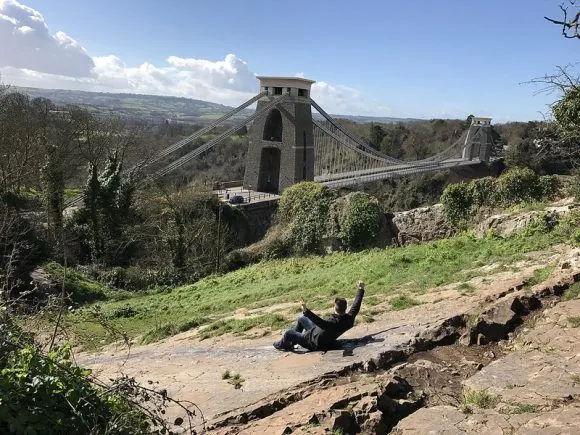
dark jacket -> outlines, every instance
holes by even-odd
[[[364,289],[359,289],[351,307],[349,311],[343,315],[332,314],[325,320],[321,318],[309,310],[304,311],[304,315],[316,325],[312,330],[306,332],[304,336],[308,341],[311,346],[311,350],[328,350],[334,343],[337,338],[353,326],[355,318],[359,311],[361,306],[364,293]]]

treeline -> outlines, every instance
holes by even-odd
[[[217,179],[242,178],[247,144],[244,129],[227,141],[218,152],[211,152],[155,183],[148,182],[148,174],[168,163],[169,159],[142,171],[131,171],[139,162],[145,162],[159,150],[193,133],[201,126],[164,123],[157,125],[128,123],[116,118],[95,116],[83,109],[72,106],[60,107],[45,99],[32,99],[7,87],[0,87],[0,243],[0,299],[5,301],[37,290],[29,275],[34,268],[50,261],[87,268],[93,276],[114,287],[141,290],[153,285],[170,285],[194,281],[214,271],[217,259],[230,249],[247,242],[249,232],[243,217],[230,208],[223,209],[211,193],[211,182]],[[85,196],[81,208],[65,210],[65,200],[81,193]],[[216,131],[178,151],[169,158],[179,157],[210,138]],[[87,300],[94,296],[71,294],[71,299]]]

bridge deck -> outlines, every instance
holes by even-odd
[[[242,206],[246,206],[252,204],[264,204],[273,201],[277,201],[280,196],[275,194],[260,192],[243,188],[243,186],[238,186],[230,188],[214,190],[213,194],[217,196],[220,201],[227,203],[235,207]],[[243,202],[237,203],[229,203],[236,196],[243,198]]]
[[[452,159],[440,162],[426,162],[420,165],[413,164],[407,165],[400,165],[389,167],[369,170],[355,171],[347,173],[319,176],[313,180],[332,188],[346,187],[359,184],[391,178],[407,175],[428,172],[462,166],[476,165],[480,163],[479,159],[468,160],[462,159]]]

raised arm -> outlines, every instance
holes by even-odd
[[[363,281],[359,281],[358,284],[358,290],[354,300],[348,313],[350,315],[354,317],[359,313],[364,295],[364,292],[365,286]]]

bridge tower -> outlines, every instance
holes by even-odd
[[[314,81],[295,77],[257,77],[260,81],[260,92],[268,93],[257,101],[257,111],[277,98],[286,97],[267,113],[255,119],[249,130],[249,145],[243,187],[261,192],[280,193],[288,187],[301,181],[314,179],[314,145],[312,115],[310,100],[310,90]]]
[[[464,159],[472,160],[477,158],[482,161],[488,163],[490,158],[493,142],[491,131],[491,122],[492,118],[478,117],[472,117],[471,124],[468,131],[463,150],[462,157]]]

